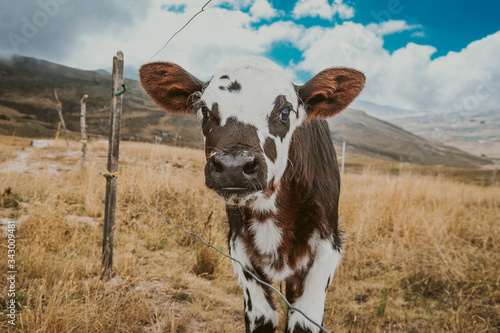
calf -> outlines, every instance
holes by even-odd
[[[205,141],[206,164],[205,169],[206,185],[225,200],[229,226],[229,253],[265,282],[285,281],[287,300],[318,323],[322,322],[326,292],[341,257],[342,247],[341,232],[338,228],[338,206],[340,182],[336,155],[325,118],[333,116],[348,106],[364,87],[365,77],[360,71],[344,68],[332,68],[324,70],[302,86],[294,85],[282,69],[265,58],[249,57],[239,60],[216,74],[205,84],[176,64],[156,62],[144,65],[140,71],[141,84],[152,100],[169,112],[198,114]],[[246,332],[274,332],[278,324],[278,313],[273,302],[270,289],[260,284],[238,265],[234,265],[244,296]],[[286,332],[317,332],[320,330],[299,313],[290,310],[287,317]]]

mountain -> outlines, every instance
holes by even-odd
[[[477,109],[469,110],[465,109],[459,112],[446,112],[418,111],[405,109],[389,106],[383,106],[370,102],[359,100],[355,100],[351,105],[352,108],[365,111],[368,115],[388,121],[405,129],[410,132],[431,140],[450,146],[453,146],[470,153],[479,156],[484,156],[490,159],[500,160],[500,109],[483,109],[479,107]]]
[[[103,70],[85,71],[27,57],[15,56],[8,60],[0,60],[0,134],[30,137],[54,137],[59,121],[54,94],[56,88],[63,107],[63,114],[67,127],[74,139],[78,138],[80,130],[80,98],[87,93],[87,133],[88,137],[107,137],[109,128],[109,107],[111,99],[111,75]],[[467,167],[478,167],[488,163],[488,161],[453,148],[447,147],[422,138],[387,122],[368,115],[363,111],[349,109],[329,121],[334,141],[341,145],[342,140],[347,142],[347,152],[398,161],[407,161],[412,163]],[[150,101],[137,81],[125,79],[128,89],[124,98],[121,136],[123,140],[144,141],[152,141],[198,148],[202,147],[203,141],[198,121],[194,117],[167,114]]]
[[[107,75],[111,75],[111,73],[106,70],[102,69],[100,69],[92,71],[99,74]]]
[[[411,133],[402,128],[385,121],[369,116],[363,111],[352,109],[347,109],[335,117],[328,120],[333,140],[337,143],[336,147],[341,147],[341,142],[346,141],[347,154],[367,155],[372,157],[419,164],[428,165],[440,165],[467,168],[479,167],[489,163],[484,158],[472,155],[453,147],[446,146],[440,143],[429,140]]]
[[[409,116],[426,114],[428,112],[424,112],[406,109],[385,105],[384,106],[374,103],[357,99],[349,106],[352,108],[365,111],[369,115],[373,117],[380,118],[384,120],[389,120],[396,117],[404,117]]]
[[[488,158],[500,160],[500,109],[490,109],[484,110],[479,108],[475,110],[466,110],[461,112],[439,113],[429,113],[425,115],[413,115],[402,117],[395,117],[390,119],[390,121],[416,134],[463,150],[473,154],[488,156]]]
[[[73,133],[73,138],[78,138],[80,130],[80,100],[84,94],[88,94],[87,105],[87,132],[90,138],[98,135],[107,137],[109,126],[109,107],[111,99],[111,75],[104,70],[90,71],[76,69],[33,58],[15,56],[7,60],[0,60],[0,134],[30,137],[54,137],[59,121],[54,94],[55,88],[62,104],[63,114],[67,128]],[[202,136],[194,118],[168,114],[158,108],[146,95],[137,81],[125,79],[128,89],[124,99],[121,135],[123,140],[159,141],[187,146],[202,147]]]

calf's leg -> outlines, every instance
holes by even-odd
[[[278,323],[278,313],[273,303],[272,292],[270,288],[261,284],[257,281],[237,263],[233,262],[234,267],[244,294],[245,314],[245,325],[247,333],[274,333]],[[263,281],[270,283],[253,267],[244,251],[244,246],[241,240],[236,237],[230,239],[229,243],[231,256],[238,260],[248,269]]]
[[[286,280],[286,295],[288,300],[291,304],[305,313],[310,318],[319,324],[322,324],[325,300],[328,287],[332,280],[336,268],[340,260],[341,256],[340,252],[336,250],[330,240],[321,240],[318,244],[317,251],[312,264],[309,269],[298,272]],[[301,314],[293,310],[289,310],[287,323],[285,332],[290,333],[313,333],[320,332],[320,329],[309,321]]]

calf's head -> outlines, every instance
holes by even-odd
[[[241,59],[218,72],[209,82],[203,82],[176,64],[160,62],[145,64],[140,70],[141,84],[152,100],[168,112],[177,113],[195,114],[199,117],[205,141],[205,152],[207,161],[205,169],[206,185],[215,191],[230,203],[246,203],[251,200],[266,199],[273,195],[286,168],[288,161],[288,152],[293,132],[299,126],[311,119],[332,117],[348,106],[360,92],[364,86],[365,78],[361,72],[345,68],[332,68],[322,71],[304,85],[294,85],[284,70],[265,58],[249,57]]]

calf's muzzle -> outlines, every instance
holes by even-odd
[[[255,183],[258,179],[262,168],[259,161],[255,156],[247,155],[218,154],[209,158],[205,171],[206,175],[206,182],[208,187],[214,189],[218,189],[226,191],[246,191],[255,189]]]

